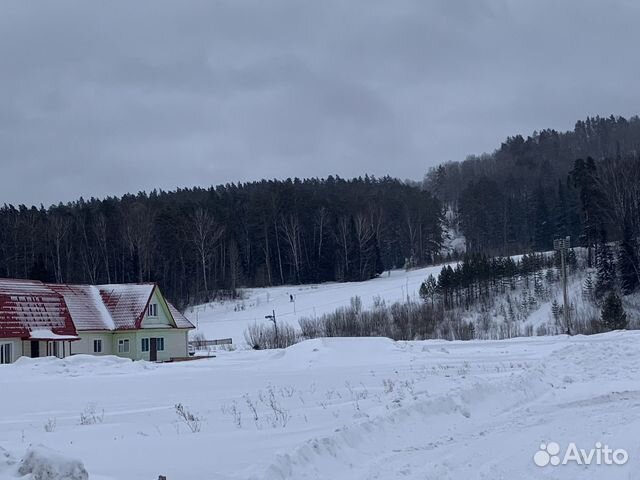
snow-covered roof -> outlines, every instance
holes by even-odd
[[[41,329],[39,330],[31,330],[29,340],[50,340],[71,341],[81,339],[77,336],[73,335],[61,335],[53,333],[50,329]]]
[[[41,282],[37,281],[9,279],[0,279],[0,338],[10,338],[14,337],[29,338],[31,331],[46,329],[58,335],[75,335],[76,331],[72,322],[71,316],[63,297]]]
[[[105,306],[101,297],[98,287],[90,285],[80,285],[50,284],[47,286],[62,295],[68,308],[75,326],[77,330],[85,331],[90,330],[115,330],[116,326],[109,312]]]
[[[110,284],[98,286],[102,300],[112,319],[116,329],[137,329],[141,328],[142,321],[145,315],[147,307],[156,286],[152,283],[144,284]]]
[[[167,302],[170,312],[174,319],[176,324],[176,328],[186,328],[191,329],[195,327],[179,310],[169,302]]]
[[[112,284],[95,286],[90,285],[47,284],[37,281],[0,279],[0,338],[9,338],[18,337],[26,339],[33,338],[33,332],[38,332],[44,339],[52,339],[63,340],[58,336],[67,336],[76,339],[76,331],[107,330],[105,331],[140,329],[145,316],[148,305],[157,287],[154,283],[138,284]],[[170,314],[174,319],[176,328],[195,328],[173,305],[167,303]],[[49,337],[56,334],[56,338]]]

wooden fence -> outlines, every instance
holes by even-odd
[[[212,346],[225,345],[232,345],[232,338],[223,338],[225,339],[203,340],[197,340],[189,341],[189,345],[190,349],[197,349],[195,350],[201,349]]]

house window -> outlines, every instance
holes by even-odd
[[[0,364],[7,364],[12,363],[13,358],[12,349],[12,344],[2,344],[4,345],[0,345]]]
[[[94,339],[93,342],[93,352],[96,353],[101,353],[102,351],[102,340],[100,339]]]
[[[122,339],[118,340],[118,353],[128,353],[129,351],[129,339]]]
[[[148,307],[148,316],[151,317],[157,317],[157,304],[155,303],[151,303]]]
[[[141,351],[144,352],[149,352],[150,346],[149,342],[149,338],[142,338],[141,341]]]
[[[156,339],[157,351],[164,351],[165,348],[164,343],[164,338],[162,337],[160,337]]]

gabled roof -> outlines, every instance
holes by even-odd
[[[115,330],[116,327],[110,313],[103,302],[99,288],[95,286],[91,285],[48,284],[47,286],[56,292],[62,295],[69,310],[73,322],[77,330]]]
[[[195,327],[179,310],[169,302],[167,302],[170,312],[174,319],[176,324],[176,328],[184,328],[191,329]]]
[[[144,284],[115,284],[99,285],[98,287],[103,302],[110,314],[116,329],[140,329],[149,303],[156,287],[154,283],[146,283]]]
[[[59,339],[63,336],[76,336],[76,330],[82,331],[101,330],[107,331],[141,329],[148,305],[157,287],[155,283],[140,284],[77,285],[59,284],[45,284],[39,281],[4,279],[0,279],[0,338],[31,338],[33,332],[50,332],[49,337]],[[195,328],[174,306],[166,302],[171,317],[176,328],[188,329]]]
[[[57,335],[75,336],[76,332],[68,309],[63,297],[41,282],[37,281],[8,279],[0,279],[0,338],[10,338],[14,337],[29,338],[32,331],[48,330]]]

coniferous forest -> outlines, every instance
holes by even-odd
[[[423,187],[431,191],[455,213],[466,238],[468,251],[497,255],[507,255],[530,251],[552,250],[554,238],[572,236],[574,245],[592,246],[608,241],[637,239],[640,235],[640,224],[638,206],[640,178],[640,120],[637,116],[629,119],[612,116],[608,118],[596,117],[577,122],[573,131],[561,133],[554,130],[535,132],[526,139],[519,135],[509,138],[492,154],[470,157],[461,162],[450,162],[431,169],[424,179]]]
[[[266,181],[163,192],[142,193],[116,198],[82,200],[48,208],[5,205],[0,211],[0,268],[3,276],[72,283],[158,282],[167,296],[181,306],[212,299],[220,295],[234,295],[238,286],[259,286],[319,282],[331,280],[346,281],[369,279],[387,268],[434,263],[442,245],[442,205],[430,193],[390,178],[376,179],[367,177],[350,180],[329,177],[324,179]]]
[[[554,238],[571,235],[573,245],[587,247],[589,266],[595,266],[610,242],[619,242],[615,254],[623,292],[632,292],[640,284],[640,118],[598,117],[577,122],[573,131],[561,133],[550,130],[509,138],[493,153],[444,164],[430,170],[422,183],[369,177],[347,180],[331,176],[324,179],[261,180],[256,182],[125,195],[119,198],[91,199],[46,207],[4,205],[0,210],[0,276],[69,283],[158,282],[166,295],[180,307],[225,295],[234,295],[238,287],[370,279],[386,269],[439,263],[448,255],[443,249],[448,231],[459,230],[465,237],[468,252],[494,256],[552,249]]]

